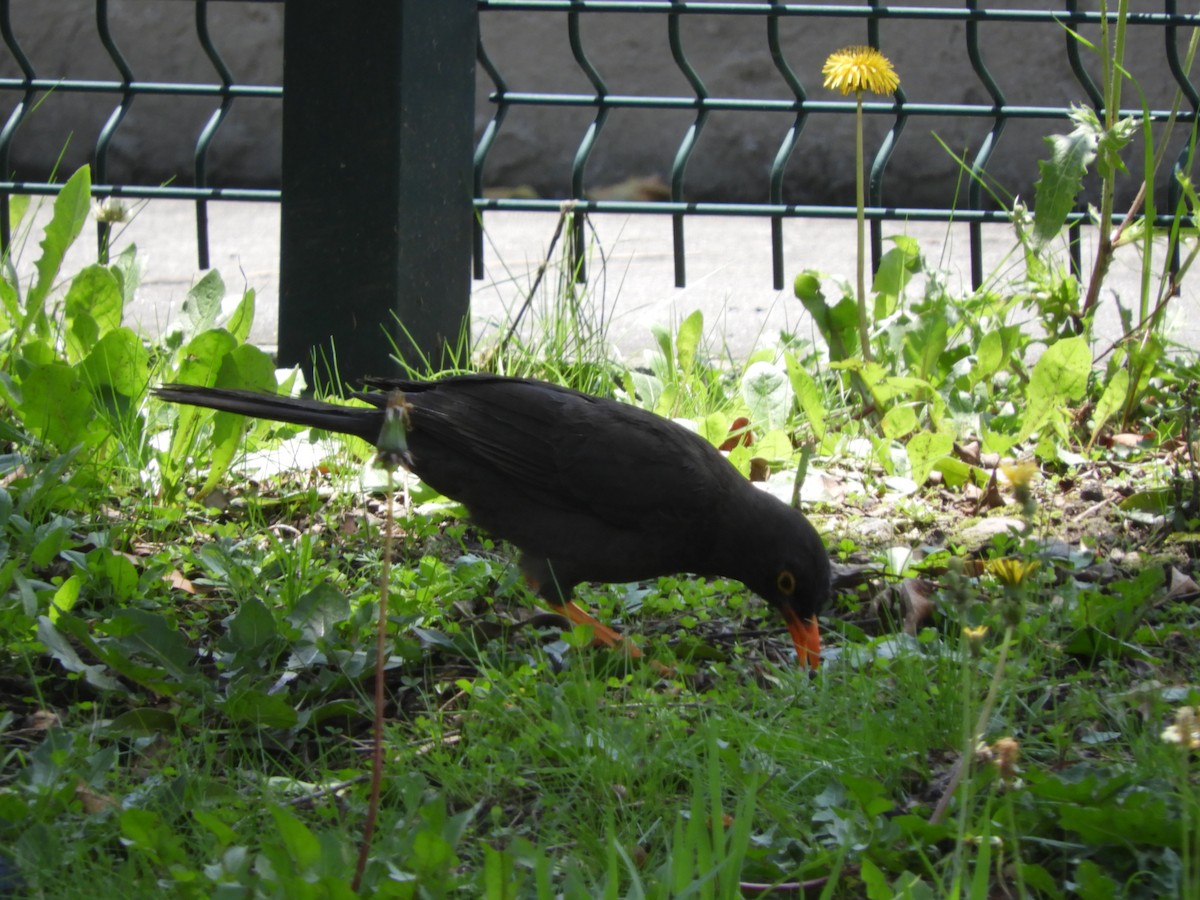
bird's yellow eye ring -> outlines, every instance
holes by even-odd
[[[783,570],[777,575],[776,584],[777,589],[782,593],[788,595],[793,594],[796,588],[796,577],[788,570]]]

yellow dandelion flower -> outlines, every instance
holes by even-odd
[[[1000,468],[1010,483],[1019,488],[1027,488],[1039,470],[1034,462],[1027,460],[1011,464],[1001,464]]]
[[[987,571],[993,575],[1000,581],[1007,585],[1014,586],[1020,585],[1028,575],[1035,571],[1039,566],[1038,561],[1024,561],[1017,559],[997,559],[987,561],[986,565]]]
[[[899,78],[890,61],[879,51],[870,47],[856,46],[839,50],[829,55],[821,72],[825,76],[824,87],[839,90],[843,95],[866,91],[881,95],[893,93],[899,85]]]
[[[988,632],[988,626],[983,625],[976,627],[963,627],[962,633],[967,643],[967,647],[972,657],[978,658],[982,653],[982,647],[984,638]]]

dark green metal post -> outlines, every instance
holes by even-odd
[[[364,0],[341,7],[317,0],[287,0],[284,29],[284,87],[279,354],[281,364],[302,364],[312,383],[333,384],[365,374],[391,374],[398,368],[390,356],[397,348],[406,362],[418,369],[442,368],[466,331],[470,286],[475,60],[478,26],[476,0]]]

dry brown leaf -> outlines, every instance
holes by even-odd
[[[110,796],[101,794],[93,790],[84,781],[80,780],[76,782],[75,795],[85,812],[92,815],[99,814],[112,809],[116,809],[119,805],[118,801]]]
[[[26,721],[24,730],[29,731],[45,731],[57,726],[61,725],[61,720],[57,714],[48,710],[37,710],[30,715]]]
[[[170,588],[182,591],[193,595],[197,593],[196,586],[177,569],[173,569],[164,577]]]
[[[733,420],[728,430],[728,437],[719,447],[720,451],[729,452],[739,445],[750,447],[753,441],[753,436],[749,428],[750,422],[747,417],[739,416]]]
[[[1114,445],[1132,448],[1140,447],[1147,439],[1145,435],[1133,433],[1118,433],[1111,436],[1111,443]]]
[[[954,450],[959,459],[968,464],[977,467],[981,467],[982,463],[980,455],[981,445],[979,441],[972,441],[961,444],[954,444]]]
[[[1193,579],[1172,566],[1169,575],[1169,587],[1165,599],[1171,600],[1200,593],[1200,587]]]

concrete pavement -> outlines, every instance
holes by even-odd
[[[688,287],[674,288],[670,217],[607,215],[594,217],[588,300],[593,314],[605,316],[613,352],[628,359],[654,346],[651,325],[671,326],[697,308],[703,311],[708,347],[743,358],[757,347],[774,343],[781,328],[809,334],[808,318],[789,288],[792,276],[811,267],[850,282],[854,278],[854,223],[828,220],[789,220],[784,228],[787,290],[771,290],[769,221],[742,217],[693,217],[686,224]],[[144,277],[126,321],[153,335],[159,333],[177,314],[188,289],[198,277],[194,205],[186,202],[156,200],[137,208],[137,215],[114,235],[114,250],[136,243]],[[279,208],[276,204],[228,202],[209,205],[211,260],[236,298],[248,287],[257,292],[257,313],[251,339],[268,350],[275,347],[278,294]],[[485,280],[475,282],[471,308],[476,337],[493,330],[521,305],[555,230],[556,214],[490,212],[484,220],[488,236]],[[885,223],[885,236],[905,232],[917,238],[930,265],[945,270],[952,291],[970,283],[967,226],[924,223]],[[1120,333],[1115,298],[1136,309],[1139,258],[1133,248],[1122,249],[1107,280],[1097,330],[1108,338]],[[1012,283],[1022,264],[1009,227],[985,226],[984,268],[999,274],[1001,284]],[[1200,291],[1192,280],[1172,307],[1171,338],[1194,348],[1200,347]],[[22,280],[31,278],[49,202],[32,213],[33,232],[15,255]],[[67,260],[63,272],[69,274],[95,259],[95,228],[89,223]],[[555,290],[562,247],[558,248],[541,293]],[[827,282],[826,295],[836,296],[836,287]]]

